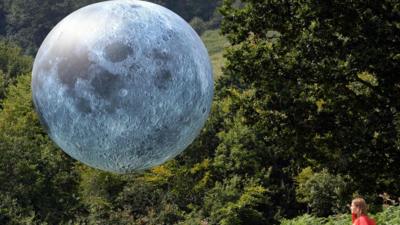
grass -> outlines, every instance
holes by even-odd
[[[225,60],[223,56],[224,48],[229,45],[228,40],[222,35],[221,35],[219,30],[208,30],[203,33],[201,37],[208,50],[213,67],[213,69],[214,79],[218,79],[222,74],[222,67],[224,64]]]

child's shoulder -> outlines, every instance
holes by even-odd
[[[376,222],[372,219],[365,215],[361,215],[360,217],[355,220],[354,225],[376,225]]]

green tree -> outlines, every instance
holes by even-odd
[[[6,18],[5,20],[6,15],[4,3],[2,0],[0,3],[0,36],[4,36],[6,33],[5,26],[6,28]]]
[[[292,178],[308,165],[317,168],[327,168],[330,173],[348,175],[352,178],[355,190],[364,195],[374,196],[386,190],[399,196],[400,152],[396,124],[399,108],[400,78],[397,74],[400,58],[396,47],[400,40],[398,21],[400,14],[400,4],[392,1],[316,1],[308,2],[288,1],[243,0],[244,6],[239,8],[233,6],[234,0],[225,0],[222,9],[223,19],[222,30],[233,45],[226,54],[227,60],[219,91],[220,96],[233,103],[227,111],[234,116],[239,112],[239,119],[232,121],[233,125],[225,126],[225,130],[240,126],[250,131],[250,139],[240,140],[240,135],[236,136],[240,143],[224,148],[218,145],[217,152],[224,151],[224,155],[243,154],[235,160],[230,160],[220,165],[228,165],[245,164],[228,172],[237,173],[253,173],[261,168],[272,167],[268,185],[264,186],[275,191],[266,193],[273,204],[272,208],[264,207],[263,214],[268,218],[275,218],[270,213],[278,215],[293,215],[296,203],[294,196],[295,185]],[[242,159],[248,154],[252,155],[253,163],[247,164]],[[238,96],[246,95],[251,92],[251,96],[236,101],[228,100]],[[221,144],[226,145],[224,139]]]
[[[210,224],[232,225],[249,224],[260,225],[266,223],[264,216],[256,207],[265,200],[264,198],[266,190],[257,180],[242,178],[238,176],[233,176],[232,178],[226,179],[221,183],[216,183],[214,187],[206,194],[205,201],[204,210],[209,213],[209,220]]]
[[[310,167],[306,167],[296,178],[298,186],[296,189],[296,194],[298,202],[306,203],[313,213],[319,216],[326,216],[334,214],[345,213],[349,211],[347,206],[351,200],[352,194],[351,181],[349,177],[344,177],[340,175],[333,175],[323,169],[321,172],[314,173]]]
[[[39,123],[37,115],[34,111],[31,98],[30,75],[19,76],[16,85],[10,86],[7,95],[3,102],[3,108],[0,112],[0,200],[0,224],[32,224],[42,222],[55,224],[72,219],[80,206],[74,193],[77,187],[77,179],[72,160],[55,147],[46,135]]]
[[[13,84],[17,76],[30,72],[32,65],[32,58],[28,56],[22,55],[22,49],[15,44],[11,42],[4,40],[0,40],[0,100],[5,97],[6,89],[10,84]]]

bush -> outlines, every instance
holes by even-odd
[[[390,206],[386,208],[385,209],[384,211],[377,214],[374,218],[376,219],[376,223],[380,225],[389,225],[400,224],[400,206]]]
[[[305,214],[303,215],[291,220],[288,220],[284,219],[281,223],[281,225],[320,225],[325,222],[325,219],[323,218],[317,218],[309,214]]]
[[[345,212],[347,209],[348,199],[351,199],[351,192],[349,192],[348,178],[340,175],[332,175],[327,170],[323,170],[315,174],[310,167],[304,169],[296,178],[298,185],[296,189],[296,196],[298,201],[302,203],[307,203],[308,207],[310,207],[312,212],[319,216],[327,216],[336,213]]]

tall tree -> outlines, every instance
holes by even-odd
[[[77,174],[75,173],[73,161],[53,145],[40,125],[37,115],[33,110],[33,104],[31,98],[30,75],[22,75],[17,80],[17,84],[9,86],[7,96],[3,103],[3,108],[0,112],[0,206],[0,224],[31,224],[43,222],[54,224],[65,222],[75,217],[75,213],[79,212],[79,205],[78,196],[74,194],[77,188]]]
[[[32,65],[32,59],[30,56],[26,56],[22,54],[22,49],[15,44],[11,42],[0,39],[0,100],[5,97],[6,89],[10,84],[13,84],[17,76],[28,73],[31,69]]]
[[[230,108],[232,114],[242,111],[243,116],[242,123],[253,132],[258,146],[248,145],[243,148],[255,154],[262,167],[272,167],[272,176],[277,178],[274,183],[277,188],[271,196],[272,199],[288,198],[293,190],[293,182],[289,179],[307,165],[319,169],[328,168],[330,172],[350,175],[354,181],[353,188],[360,193],[376,197],[378,193],[387,191],[399,196],[400,150],[398,143],[398,135],[400,131],[396,125],[399,116],[400,100],[399,54],[400,30],[398,22],[400,18],[400,4],[395,1],[309,1],[303,2],[295,1],[243,0],[244,8],[233,7],[233,0],[225,0],[222,10],[224,17],[222,29],[234,46],[229,51],[227,55],[228,62],[221,82],[225,88],[227,98],[251,91],[253,97],[246,101],[242,101]],[[274,210],[278,210],[284,201],[275,201]],[[226,148],[227,154],[232,154],[235,148]],[[286,206],[281,213],[289,213]],[[269,208],[264,214],[270,213]]]

